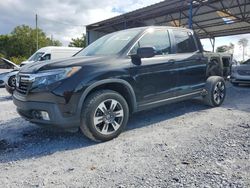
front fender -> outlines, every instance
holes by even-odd
[[[136,96],[132,87],[128,82],[122,79],[118,79],[115,78],[111,79],[106,79],[99,81],[96,82],[86,88],[82,94],[79,101],[77,111],[79,115],[81,114],[82,106],[83,105],[86,98],[91,91],[97,87],[106,84],[111,84],[116,83],[121,84],[129,90],[127,91],[129,91],[132,103],[132,110],[133,112],[137,110],[137,107]]]

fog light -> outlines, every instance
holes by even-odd
[[[32,113],[33,118],[35,119],[39,119],[40,121],[40,119],[49,121],[50,119],[48,112],[44,111],[39,111],[33,110]]]
[[[44,120],[48,120],[49,122],[50,118],[48,112],[44,111],[39,112],[41,113],[41,118]]]

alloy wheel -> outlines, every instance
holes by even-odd
[[[223,100],[225,96],[225,86],[223,82],[218,82],[215,86],[213,94],[214,100],[216,104],[220,104]]]
[[[109,135],[117,131],[121,126],[123,121],[124,115],[124,111],[122,106],[117,100],[113,99],[109,99],[100,103],[96,109],[94,115],[93,119],[94,125],[97,131],[102,134],[105,135]]]

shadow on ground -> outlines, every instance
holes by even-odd
[[[4,163],[14,161],[22,160],[32,158],[38,158],[44,156],[50,155],[56,152],[71,150],[87,147],[98,144],[84,137],[80,131],[76,133],[72,133],[56,131],[48,130],[35,126],[25,121],[20,118],[16,118],[4,123],[10,125],[15,125],[19,122],[25,122],[25,128],[21,124],[18,128],[6,130],[0,130],[0,134],[7,134],[19,137],[16,142],[10,142],[6,139],[0,140],[0,163]],[[127,127],[127,131],[151,125],[152,124],[176,117],[190,112],[203,110],[208,108],[203,105],[201,101],[195,99],[193,100],[187,101],[169,105],[151,110],[135,114],[130,120]]]
[[[232,85],[228,83],[227,88],[227,94],[226,99],[223,105],[224,108],[237,110],[241,111],[250,112],[250,85],[248,85],[232,86]]]
[[[87,147],[97,144],[84,137],[81,132],[73,133],[57,132],[40,128],[18,118],[16,118],[4,123],[5,126],[0,122],[0,164],[8,162],[40,157],[50,155],[57,152]],[[195,112],[201,112],[210,108],[203,104],[202,100],[198,99],[193,99],[191,100],[185,101],[169,105],[138,113],[131,117],[127,127],[127,131],[148,126],[163,121],[180,116],[184,114]],[[225,102],[221,108],[230,108],[250,112],[250,107],[249,102],[245,101],[250,92],[249,87],[239,87],[235,88],[230,85],[229,88],[230,91]],[[3,135],[7,134],[18,137],[15,142],[9,142],[8,139],[1,140]],[[8,127],[8,131],[2,128],[1,127]],[[16,127],[11,130],[10,126]]]

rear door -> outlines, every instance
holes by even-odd
[[[176,87],[177,88],[176,95],[183,95],[201,90],[204,87],[206,79],[206,65],[207,61],[205,57],[203,56],[202,51],[203,50],[199,49],[198,44],[195,39],[196,39],[192,32],[188,30],[173,29],[170,33],[174,40],[175,46],[175,62],[178,68],[178,78],[177,82]]]

